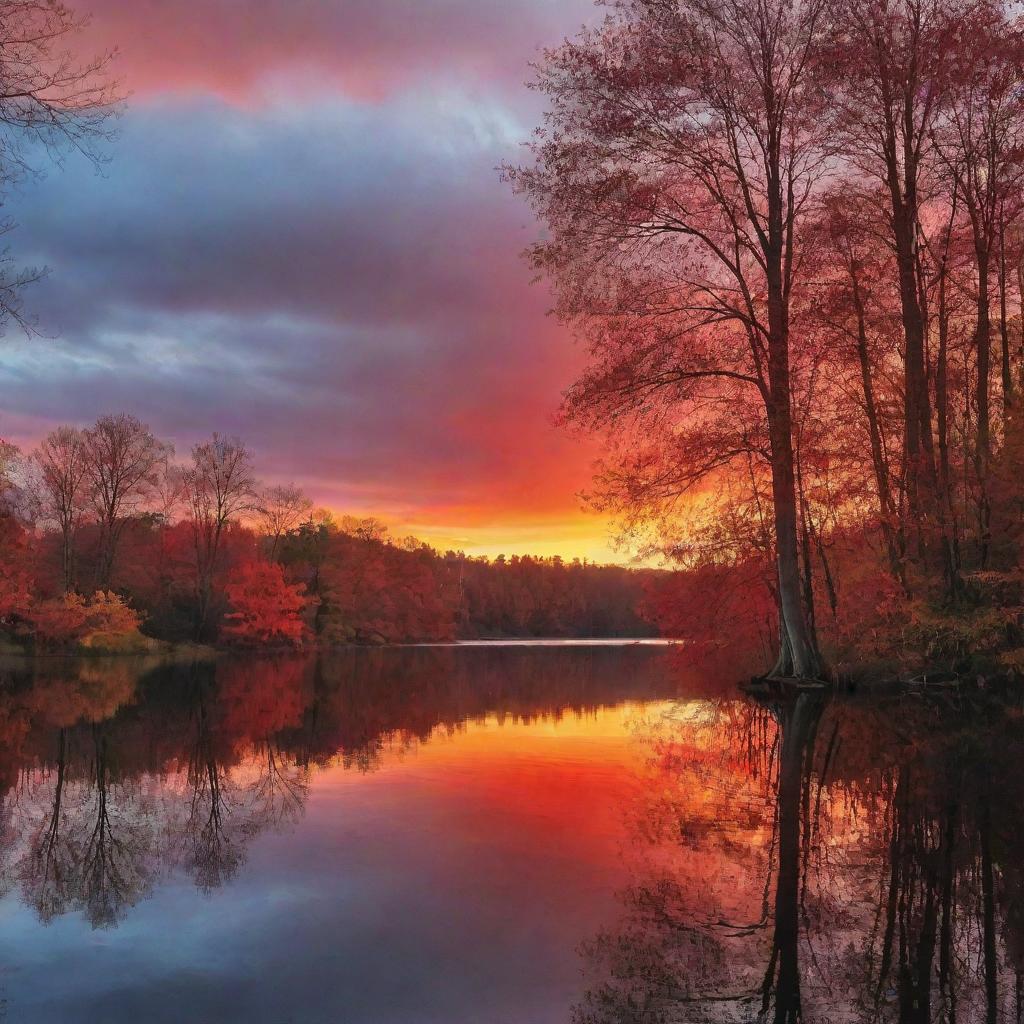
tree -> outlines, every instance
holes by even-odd
[[[253,471],[251,454],[238,438],[224,438],[215,432],[210,441],[192,447],[192,464],[183,471],[182,486],[193,532],[196,576],[196,636],[199,640],[205,631],[212,597],[213,580],[225,531],[230,523],[241,514],[254,509],[256,500],[256,483]]]
[[[23,455],[18,447],[0,438],[0,515],[13,517],[26,526],[33,524],[38,513],[38,504],[31,463]]]
[[[262,523],[265,535],[271,539],[271,559],[276,557],[282,537],[310,515],[314,504],[301,490],[293,484],[275,486],[265,489],[259,497],[256,510]]]
[[[87,22],[61,0],[0,0],[0,50],[3,54],[3,69],[0,84],[0,189],[9,188],[34,171],[41,153],[57,158],[63,151],[74,150],[96,161],[100,159],[99,145],[110,137],[110,120],[118,101],[118,90],[108,73],[111,54],[107,53],[85,60],[76,59],[70,52],[70,44]],[[0,327],[13,320],[27,330],[32,324],[22,309],[21,292],[25,286],[39,279],[45,272],[39,268],[14,269],[9,255],[0,255]],[[0,235],[9,232],[14,226],[10,219],[0,221]]]
[[[20,455],[20,451],[17,446],[0,438],[0,501],[6,506],[10,493],[15,489],[14,475]]]
[[[60,536],[62,581],[65,594],[75,589],[75,539],[86,505],[86,484],[89,472],[83,432],[72,427],[62,426],[53,431],[43,440],[33,456],[39,470],[43,493],[44,514],[56,524]]]
[[[389,531],[387,525],[379,519],[373,516],[361,517],[346,515],[342,518],[339,528],[342,533],[367,541],[385,541]]]
[[[97,591],[88,602],[80,594],[70,593],[34,604],[26,614],[37,645],[40,649],[65,649],[78,646],[101,649],[119,649],[128,641],[131,646],[139,636],[140,616],[119,596],[111,592]]]
[[[878,364],[895,349],[891,324],[892,284],[886,272],[887,255],[874,230],[869,207],[837,192],[827,198],[820,226],[827,236],[822,249],[833,258],[832,275],[822,293],[817,313],[825,329],[835,336],[835,363],[854,367],[852,392],[859,397],[878,505],[878,517],[890,570],[894,578],[905,584],[905,539],[898,496],[894,493],[893,472],[882,408],[892,400],[879,393]],[[865,438],[858,437],[853,444],[863,451]],[[839,395],[829,395],[835,404],[841,399]]]
[[[834,42],[825,70],[831,73],[839,114],[837,125],[845,156],[861,177],[850,184],[865,184],[864,195],[878,198],[878,223],[894,253],[903,338],[904,452],[909,519],[915,525],[921,554],[930,546],[923,527],[929,523],[939,533],[944,567],[950,590],[956,590],[956,573],[936,471],[926,340],[929,330],[922,209],[929,190],[929,161],[936,122],[950,82],[947,54],[956,50],[964,31],[965,8],[954,0],[898,0],[888,5],[869,0],[858,0],[846,6],[835,24]]]
[[[532,248],[532,262],[556,283],[559,314],[589,336],[593,365],[568,394],[567,417],[618,436],[626,451],[601,481],[613,510],[653,517],[712,475],[753,453],[767,460],[771,476],[781,629],[776,674],[817,676],[821,665],[802,590],[799,561],[793,433],[793,313],[803,285],[802,224],[827,168],[827,96],[813,74],[826,36],[828,6],[821,0],[679,0],[627,0],[615,7],[605,24],[546,54],[536,83],[550,103],[546,126],[533,147],[535,165],[506,172],[548,225],[551,239]],[[761,405],[758,417],[747,416],[751,397]]]
[[[244,563],[233,579],[225,588],[230,610],[220,633],[227,641],[243,645],[284,644],[294,646],[301,644],[307,630],[301,616],[306,603],[302,585],[290,585],[285,581],[282,569],[277,563],[262,561]]]
[[[1008,223],[1019,213],[1024,124],[1019,72],[1024,56],[1021,38],[997,4],[981,3],[975,6],[969,29],[950,62],[949,84],[936,131],[937,147],[956,200],[967,213],[974,262],[976,319],[974,328],[976,428],[974,467],[978,491],[977,504],[980,565],[984,568],[988,558],[991,508],[988,492],[992,444],[991,412],[992,274],[998,270],[999,319],[1002,341],[1001,372],[1005,407],[1012,405],[1013,391],[1006,306],[1005,236]]]
[[[170,447],[156,439],[149,427],[133,416],[122,413],[99,418],[93,427],[84,431],[82,437],[89,495],[99,530],[99,536],[96,570],[97,590],[109,589],[116,558],[117,549],[126,520],[138,512],[157,484],[159,467],[167,458]]]
[[[6,624],[14,618],[23,616],[31,603],[32,577],[26,563],[27,538],[25,529],[16,518],[0,510],[0,624]]]

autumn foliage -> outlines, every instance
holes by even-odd
[[[31,577],[27,564],[28,539],[25,530],[13,516],[0,514],[0,624],[6,623],[30,605]]]
[[[74,647],[107,651],[120,649],[133,639],[142,640],[139,630],[142,618],[118,595],[109,591],[98,591],[88,600],[78,594],[71,593],[33,603],[25,615],[37,647],[47,650],[60,650]]]
[[[394,538],[376,518],[340,517],[319,509],[294,485],[262,486],[256,478],[253,455],[240,439],[218,435],[193,447],[183,461],[137,417],[103,416],[93,428],[58,427],[28,456],[0,441],[0,628],[8,639],[43,650],[144,650],[151,640],[221,642],[243,647],[397,643],[488,636],[623,636],[651,634],[653,628],[639,614],[647,572],[530,557],[473,558],[457,551],[439,552],[413,538]]]
[[[558,314],[587,348],[587,365],[566,394],[563,418],[606,442],[590,501],[618,519],[627,538],[693,575],[693,587],[677,587],[683,606],[658,611],[665,621],[704,621],[716,643],[746,642],[746,614],[726,608],[713,624],[691,591],[713,576],[729,594],[760,577],[773,622],[776,675],[817,676],[850,655],[918,649],[921,632],[957,633],[956,618],[978,622],[993,605],[975,583],[978,573],[1018,573],[1024,564],[1020,474],[1024,315],[1024,21],[1019,6],[995,0],[854,0],[839,5],[822,0],[625,0],[608,6],[606,18],[544,53],[533,84],[546,101],[545,121],[529,145],[529,160],[504,171],[545,227],[528,259],[553,284]],[[1022,640],[1009,628],[1004,643]]]
[[[221,629],[222,637],[230,643],[249,646],[270,645],[300,646],[306,630],[302,615],[306,602],[301,585],[291,585],[286,582],[281,567],[275,563],[264,561],[256,561],[242,564],[233,580],[225,585],[226,598],[229,609]]]

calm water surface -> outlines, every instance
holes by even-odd
[[[207,667],[55,662],[0,670],[0,884],[0,1020],[7,1022],[255,1022],[259,1024],[497,1024],[805,1021],[1020,1022],[1024,1003],[1024,705],[1013,693],[919,693],[874,700],[819,692],[745,700],[734,688],[680,669],[670,648],[545,646],[359,650],[320,659],[229,660]]]
[[[676,688],[657,651],[648,649],[495,650],[449,649],[357,651],[321,660],[231,661],[212,668],[154,668],[144,672],[131,663],[41,664],[30,674],[7,672],[0,697],[3,897],[0,907],[0,984],[8,1022],[458,1022],[563,1022],[583,990],[576,947],[614,912],[614,892],[624,881],[622,808],[635,794],[638,756],[632,730],[647,714],[658,715]]]

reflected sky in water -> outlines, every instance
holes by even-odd
[[[0,705],[4,896],[0,904],[0,983],[9,1022],[411,1022],[564,1022],[583,990],[577,946],[616,911],[615,893],[627,882],[623,809],[637,800],[642,751],[635,732],[646,718],[662,714],[677,686],[658,650],[433,650],[356,651],[327,659],[276,660],[137,669],[125,663],[43,664],[29,673],[7,670]]]
[[[205,666],[53,661],[0,669],[0,981],[8,1022],[257,1022],[261,1024],[753,1024],[1002,1024],[1024,1020],[1024,706],[1016,688],[944,689],[876,695],[801,690],[748,696],[683,667],[679,650],[651,647],[444,648],[349,651],[332,657],[224,661]]]
[[[1020,1022],[1024,1017],[1024,707],[1018,686],[908,690],[875,696],[807,690],[763,692],[757,699],[709,701],[660,723],[647,735],[649,779],[632,814],[637,856],[619,909],[584,947],[590,988],[574,1015],[575,1024],[702,1024],[888,1022],[903,1024]]]

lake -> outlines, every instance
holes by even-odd
[[[261,1024],[523,1024],[645,1022],[1020,1020],[1024,984],[1024,705],[1011,694],[941,690],[875,698],[807,691],[749,699],[678,664],[678,652],[658,646],[488,646],[351,650],[321,657],[227,659],[212,665],[45,661],[0,671],[2,830],[0,834],[0,1017],[5,1023],[242,1022]]]

